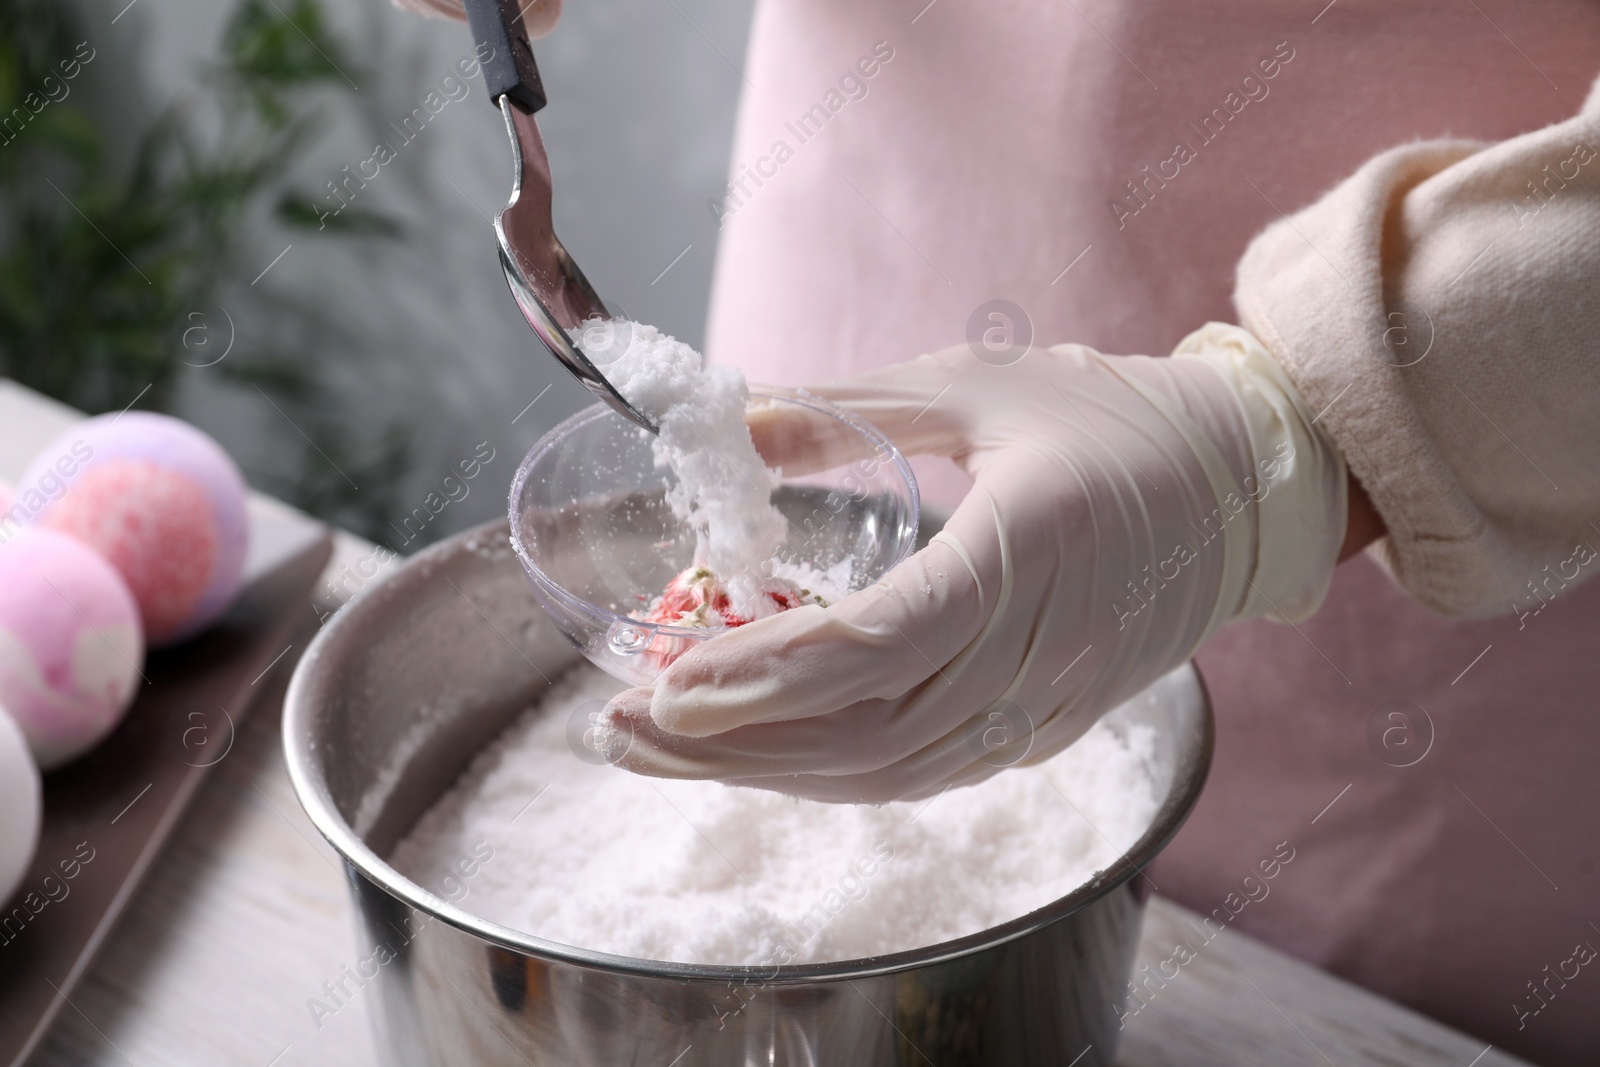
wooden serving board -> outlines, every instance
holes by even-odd
[[[44,777],[44,823],[36,857],[16,896],[0,915],[0,1064],[21,1067],[59,1013],[70,1008],[73,991],[206,775],[231,749],[239,725],[269,675],[292,670],[299,651],[291,643],[311,613],[310,594],[332,551],[326,529],[287,509],[251,508],[252,542],[245,587],[225,618],[182,646],[151,653],[143,669],[148,680],[119,728],[88,755]]]

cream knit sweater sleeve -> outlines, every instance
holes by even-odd
[[[1532,610],[1566,586],[1600,572],[1600,469],[1600,89],[1598,82],[1577,117],[1497,144],[1444,140],[1410,144],[1380,154],[1314,204],[1270,226],[1255,238],[1238,266],[1235,299],[1243,323],[1281,362],[1385,520],[1389,534],[1372,551],[1422,604],[1447,615],[1475,616]]]

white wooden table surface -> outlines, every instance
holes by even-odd
[[[315,1019],[306,1002],[358,957],[346,885],[338,860],[301,811],[289,784],[279,745],[281,701],[289,670],[273,675],[227,756],[216,768],[32,1063],[37,1067],[202,1065],[366,1067],[375,1063],[361,994],[333,1015]],[[1264,1067],[1378,1064],[1411,1067],[1505,1067],[1523,1062],[1299,962],[1234,931],[1223,931],[1129,1020],[1118,1062],[1129,1067]],[[15,479],[34,451],[74,416],[0,378],[0,477]],[[1197,916],[1158,896],[1147,914],[1139,964],[1157,965],[1180,939],[1193,944]],[[361,542],[347,537],[331,568],[361,551]]]

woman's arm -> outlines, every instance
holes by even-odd
[[[1385,532],[1384,522],[1353,473],[1347,475],[1348,495],[1348,511],[1345,537],[1337,558],[1340,563],[1358,554],[1383,536]]]
[[[1504,614],[1531,594],[1529,586],[1600,541],[1600,434],[1600,93],[1598,86],[1575,118],[1494,145],[1459,141],[1412,143],[1379,155],[1313,205],[1269,227],[1254,240],[1240,263],[1235,296],[1242,322],[1279,360],[1349,464],[1352,490],[1346,554],[1378,536],[1375,553],[1410,593],[1436,612],[1452,615]],[[1589,572],[1567,566],[1557,585],[1581,581]]]

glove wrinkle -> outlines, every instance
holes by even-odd
[[[1201,493],[1185,479],[1184,489],[1199,505],[1197,514],[1203,516],[1225,507],[1224,501],[1229,493],[1241,493],[1238,481],[1219,450],[1191,419],[1159,394],[1132,375],[1122,373],[1100,356],[1100,362],[1132,388],[1172,426],[1198,460],[1207,479],[1212,503],[1208,508]],[[1194,644],[1195,648],[1225,623],[1235,617],[1247,593],[1253,547],[1252,523],[1224,522],[1221,527],[1223,540],[1223,567],[1217,596],[1211,615]],[[1173,470],[1182,470],[1181,465],[1174,463]]]
[[[980,606],[985,599],[982,577],[978,572],[970,552],[956,535],[946,528],[932,536],[929,544],[941,544],[955,552],[969,573],[977,591]]]
[[[1258,532],[1248,596],[1234,617],[1247,618],[1264,614],[1279,621],[1299,622],[1316,612],[1326,594],[1348,518],[1346,463],[1282,368],[1255,336],[1236,326],[1210,322],[1184,339],[1175,350],[1174,369],[1202,363],[1211,371],[1204,379],[1211,393],[1223,393],[1231,400],[1230,413],[1243,424],[1250,454],[1245,463],[1246,495]]]
[[[995,538],[1000,557],[1000,576],[998,592],[994,605],[987,612],[983,626],[975,636],[945,667],[959,674],[973,656],[977,655],[1002,618],[1011,598],[1012,582],[1010,556],[998,507],[992,495],[984,488],[975,485],[973,493],[983,493],[989,503],[994,525]],[[971,561],[971,555],[955,534],[943,543],[961,545],[959,552],[971,571],[978,586],[981,606],[982,602],[982,583]]]

